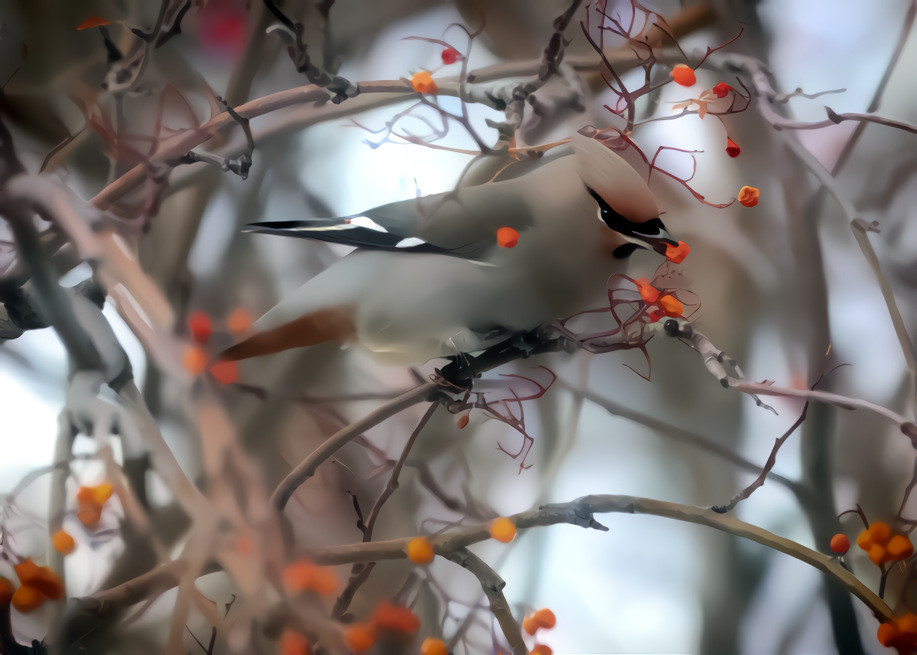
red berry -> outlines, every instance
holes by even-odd
[[[443,63],[447,65],[452,64],[459,60],[461,57],[460,53],[456,49],[449,47],[442,51],[441,56]]]
[[[212,333],[212,326],[210,318],[206,313],[199,311],[195,311],[190,314],[188,318],[188,326],[194,339],[201,344],[205,344],[208,340]]]
[[[738,157],[741,152],[741,150],[737,144],[730,138],[727,138],[726,152],[730,157],[734,158]]]
[[[218,361],[211,366],[210,371],[211,375],[221,384],[231,384],[237,382],[239,378],[239,373],[235,362],[231,361]]]
[[[846,553],[850,547],[850,543],[848,537],[841,533],[837,533],[831,538],[829,546],[832,552],[841,555]]]
[[[731,86],[723,82],[720,82],[713,87],[713,92],[718,98],[722,98],[726,96],[728,92],[734,90]]]

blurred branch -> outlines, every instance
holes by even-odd
[[[508,516],[519,530],[561,524],[571,524],[605,531],[609,529],[595,521],[593,514],[609,513],[648,514],[701,525],[753,541],[797,559],[831,576],[863,602],[880,621],[890,620],[894,613],[884,601],[861,582],[835,558],[827,556],[759,527],[716,512],[712,509],[625,495],[589,495],[570,502],[545,505],[533,510]],[[407,557],[406,550],[410,537],[392,540],[362,543],[309,551],[309,556],[320,564],[337,564],[386,559],[401,559]],[[471,545],[491,538],[488,524],[481,524],[448,532],[430,538],[436,553],[446,557]]]

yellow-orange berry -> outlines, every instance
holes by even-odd
[[[500,517],[490,522],[489,531],[491,537],[496,540],[505,543],[512,541],[515,537],[517,533],[516,526],[509,518],[504,517]]]
[[[868,550],[867,554],[869,558],[874,564],[879,565],[887,561],[885,547],[876,543]]]
[[[885,548],[890,560],[897,561],[908,558],[913,554],[914,550],[913,546],[907,537],[901,534],[892,536]]]
[[[448,655],[448,650],[446,644],[441,639],[433,638],[428,638],[423,641],[420,649],[421,655]]]
[[[407,555],[411,562],[421,565],[428,564],[433,561],[435,554],[432,544],[428,538],[422,537],[416,537],[410,540],[407,545]]]
[[[63,555],[66,555],[72,552],[75,548],[75,541],[71,535],[62,529],[59,529],[51,538],[52,544],[55,550]]]
[[[696,76],[694,70],[688,66],[683,64],[679,64],[674,66],[671,72],[671,76],[676,83],[683,86],[693,86],[696,82]]]
[[[435,93],[438,89],[429,71],[419,71],[412,76],[411,81],[412,87],[415,92],[426,94],[430,94]]]
[[[372,647],[375,641],[375,635],[370,625],[359,623],[355,623],[347,627],[344,631],[343,638],[348,648],[357,653],[365,651]]]
[[[544,644],[536,644],[530,652],[530,655],[552,655],[553,651],[551,648]]]

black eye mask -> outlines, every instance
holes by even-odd
[[[632,222],[616,211],[597,193],[587,186],[587,190],[597,203],[600,210],[600,216],[605,224],[611,229],[623,235],[644,241],[646,245],[628,243],[618,247],[612,254],[617,258],[625,258],[631,255],[637,249],[651,248],[664,256],[666,255],[666,244],[677,246],[678,242],[670,238],[662,221],[657,217],[641,222]]]

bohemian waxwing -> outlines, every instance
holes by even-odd
[[[348,218],[299,220],[250,224],[249,231],[315,239],[354,246],[356,250],[336,262],[267,312],[255,325],[256,333],[223,353],[225,360],[237,360],[331,340],[342,343],[356,340],[385,362],[404,364],[483,350],[554,319],[571,315],[599,296],[609,276],[624,267],[623,260],[639,248],[649,248],[663,255],[680,245],[666,232],[650,189],[638,173],[602,142],[579,134],[574,135],[572,152],[545,157],[529,172],[516,178],[388,204]],[[498,244],[498,230],[502,236],[519,234],[514,247]]]

